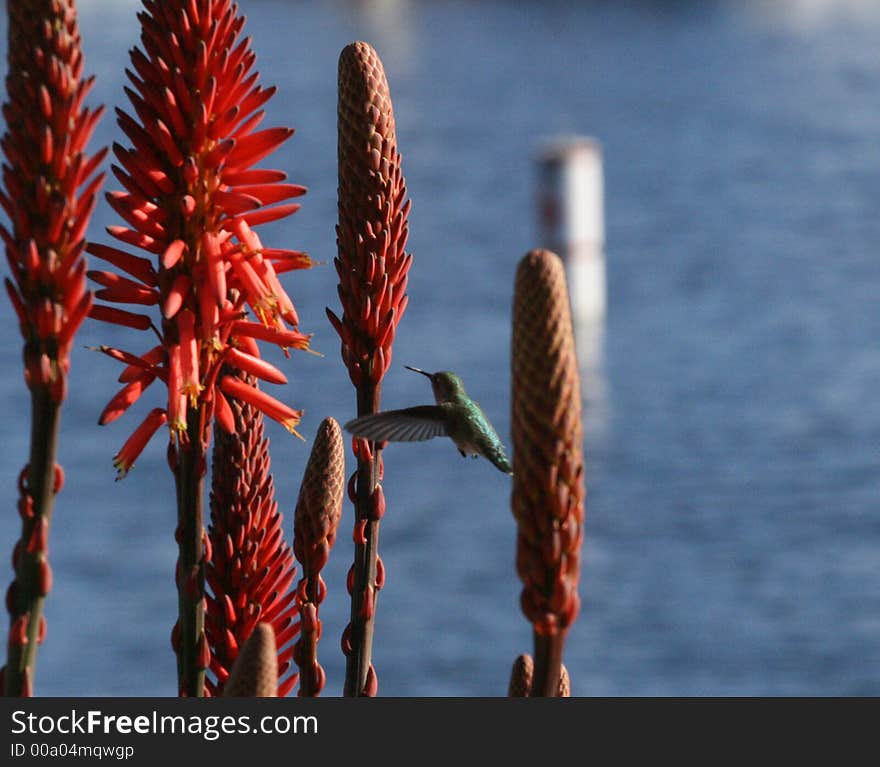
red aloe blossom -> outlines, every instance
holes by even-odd
[[[301,631],[293,584],[296,570],[291,549],[285,542],[282,531],[283,517],[274,498],[274,484],[270,472],[269,443],[264,434],[262,413],[250,404],[233,399],[230,403],[233,429],[229,432],[219,425],[215,426],[210,504],[211,523],[208,529],[209,551],[205,578],[212,594],[207,599],[205,630],[211,652],[210,669],[216,680],[206,682],[212,695],[223,694],[227,680],[242,647],[261,621],[272,629],[278,652],[277,696],[284,697],[297,682],[297,674],[284,675],[290,669],[293,649],[290,643]],[[230,378],[247,386],[257,385],[252,377],[233,373]]]
[[[93,303],[85,283],[84,235],[103,176],[94,174],[106,154],[106,150],[89,157],[85,148],[104,109],[90,110],[82,106],[94,79],[83,79],[83,61],[74,0],[21,0],[9,3],[8,100],[2,107],[8,130],[1,141],[5,159],[0,204],[10,219],[10,229],[0,226],[11,276],[4,281],[24,340],[25,379],[32,396],[31,456],[19,479],[22,535],[14,554],[15,578],[6,596],[11,622],[3,687],[6,695],[31,695],[37,648],[45,632],[42,604],[52,584],[47,549],[54,496],[61,488],[63,475],[55,460],[60,410],[66,391],[70,349],[75,335]]]
[[[210,654],[204,632],[204,571],[202,486],[213,419],[224,428],[233,429],[231,399],[248,403],[293,430],[302,414],[239,379],[220,373],[225,364],[272,382],[284,382],[283,374],[261,359],[256,340],[307,350],[309,337],[296,330],[299,317],[278,279],[278,272],[311,265],[306,255],[298,251],[265,248],[252,227],[293,214],[300,205],[280,202],[304,194],[304,187],[284,183],[284,172],[253,167],[294,133],[290,128],[257,129],[274,89],[259,86],[249,39],[239,39],[245,20],[229,0],[143,0],[141,46],[131,52],[130,88],[125,88],[135,114],[117,110],[118,123],[132,144],[129,148],[116,144],[114,173],[125,190],[109,194],[107,199],[127,224],[107,229],[121,243],[148,252],[155,260],[105,245],[90,245],[89,252],[113,265],[119,272],[90,272],[90,276],[102,286],[95,297],[113,302],[160,308],[158,327],[146,313],[96,305],[90,316],[129,327],[153,330],[161,343],[140,355],[101,348],[127,365],[119,380],[126,384],[101,416],[102,424],[119,416],[158,378],[168,386],[164,408],[170,435],[169,460],[177,485],[179,562],[177,566],[180,618],[173,633],[182,695],[201,695]],[[120,477],[129,470],[160,418],[151,412],[138,435],[115,458]]]
[[[410,208],[397,145],[393,109],[384,68],[375,50],[365,42],[349,44],[340,54],[338,76],[338,256],[334,261],[340,280],[338,290],[343,309],[341,321],[329,308],[326,313],[342,340],[342,356],[357,392],[357,412],[359,416],[379,411],[382,379],[390,364],[393,338],[407,303],[407,273],[413,257],[405,252]],[[378,551],[379,522],[386,506],[381,485],[382,463],[378,444],[355,438],[353,446],[359,465],[349,484],[349,495],[355,506],[355,556],[349,580],[351,596],[351,621],[342,640],[347,659],[345,690],[346,696],[375,695],[378,683],[371,656],[376,597],[385,577]]]

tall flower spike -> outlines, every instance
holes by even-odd
[[[407,274],[413,256],[406,253],[409,205],[396,139],[394,115],[384,68],[375,50],[365,42],[348,44],[340,55],[338,77],[338,212],[336,269],[340,280],[338,290],[343,310],[342,319],[328,309],[327,316],[341,338],[342,356],[357,392],[357,415],[365,415],[379,411],[382,379],[391,363],[393,335],[407,305]],[[346,696],[373,695],[378,684],[371,660],[375,605],[383,570],[378,555],[379,520],[385,506],[381,485],[382,461],[378,444],[355,438],[353,445],[359,466],[349,495],[355,506],[355,557],[350,580],[351,620],[342,643],[347,653],[345,692]]]
[[[512,368],[513,512],[518,524],[516,566],[524,586],[521,597],[522,610],[534,627],[534,676],[531,695],[556,696],[560,687],[561,663],[565,636],[579,609],[578,586],[584,515],[584,490],[580,384],[564,268],[559,258],[547,250],[532,250],[520,262],[516,276],[513,311]]]
[[[33,682],[37,648],[45,630],[42,606],[50,584],[47,546],[53,503],[64,476],[55,460],[60,408],[65,397],[72,342],[93,301],[85,283],[84,235],[103,176],[94,174],[107,152],[88,155],[85,148],[104,109],[90,110],[82,106],[93,80],[83,78],[83,58],[74,0],[22,0],[8,3],[9,27],[7,102],[2,106],[7,129],[1,143],[4,156],[0,202],[9,219],[10,227],[0,226],[10,272],[5,284],[24,340],[24,376],[32,399],[30,459],[19,480],[22,536],[14,557],[15,578],[7,597],[12,622],[3,687],[6,695],[27,695]]]
[[[177,569],[180,615],[174,634],[181,694],[202,695],[208,654],[203,628],[204,576],[202,488],[213,421],[230,429],[230,399],[248,403],[293,430],[302,414],[240,379],[220,372],[224,364],[272,383],[284,380],[283,374],[261,358],[255,338],[286,348],[308,348],[309,337],[297,331],[297,312],[278,278],[279,271],[308,267],[311,262],[303,252],[264,247],[255,227],[291,215],[300,205],[288,201],[305,193],[304,187],[286,183],[284,172],[255,167],[294,133],[287,127],[257,129],[274,89],[260,86],[249,39],[240,37],[245,20],[229,0],[143,0],[141,48],[132,50],[127,92],[133,112],[117,111],[118,123],[131,145],[116,144],[114,174],[124,188],[106,197],[125,224],[107,229],[123,246],[92,244],[88,251],[115,269],[89,273],[101,287],[95,297],[113,303],[134,304],[134,312],[100,304],[91,311],[92,318],[157,333],[161,346],[140,354],[111,350],[126,365],[124,393],[114,409],[126,409],[157,378],[167,385],[167,399],[162,403],[170,436],[169,461],[177,485],[179,562]]]
[[[276,694],[283,698],[298,680],[296,674],[289,674],[293,652],[292,642],[300,629],[293,585],[295,570],[292,551],[283,538],[283,517],[274,498],[274,484],[270,471],[269,440],[264,436],[263,415],[249,403],[232,400],[229,404],[232,430],[228,431],[218,423],[215,427],[208,536],[210,553],[206,568],[206,580],[211,593],[207,599],[205,629],[211,654],[209,690],[215,696],[223,693],[231,668],[259,620],[271,627],[278,651],[276,676],[280,681]],[[246,386],[256,385],[252,378],[236,376]]]
[[[302,634],[295,647],[294,658],[300,669],[300,696],[318,696],[324,687],[325,674],[317,659],[317,647],[322,627],[319,615],[319,607],[324,598],[326,587],[320,574],[329,557],[341,516],[345,481],[344,449],[340,427],[333,418],[325,418],[320,425],[301,484],[294,520],[294,552],[303,569],[303,577],[298,585],[297,598],[301,618]]]

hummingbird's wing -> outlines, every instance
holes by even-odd
[[[436,405],[425,405],[361,416],[345,424],[344,429],[356,436],[375,441],[399,441],[403,442],[422,441],[447,434],[443,409]]]

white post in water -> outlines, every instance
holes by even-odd
[[[604,248],[604,221],[602,152],[599,143],[591,138],[576,136],[551,139],[538,151],[538,217],[539,245],[559,254],[566,266],[574,322],[579,324],[601,322],[606,313],[606,282]]]

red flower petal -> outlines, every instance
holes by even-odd
[[[188,294],[192,286],[192,280],[186,273],[182,273],[177,276],[165,297],[162,309],[163,316],[167,319],[173,318],[178,312],[183,305]]]
[[[229,434],[235,434],[235,426],[233,413],[227,400],[221,391],[215,389],[215,417],[222,428]]]
[[[159,303],[159,292],[154,289],[145,288],[137,286],[133,283],[127,284],[121,283],[115,286],[101,289],[94,294],[96,298],[117,303],[129,303],[149,306]],[[118,278],[122,280],[125,278]]]
[[[160,427],[167,422],[167,416],[164,410],[157,408],[151,411],[129,438],[114,458],[114,465],[117,469],[117,481],[125,476],[130,470],[146,445]]]
[[[235,146],[226,158],[226,166],[232,168],[253,165],[271,153],[294,134],[294,129],[280,127],[263,130],[240,139],[235,142]]]
[[[294,348],[307,351],[312,334],[303,334],[295,331],[270,327],[258,323],[241,320],[233,322],[231,330],[231,336],[247,336],[279,345],[283,348]]]
[[[131,361],[129,365],[120,374],[117,380],[121,383],[129,382],[139,375],[142,370],[147,370],[155,373],[161,378],[167,381],[168,372],[166,368],[161,368],[157,367],[165,360],[165,351],[163,345],[158,345],[139,357]]]
[[[266,361],[232,347],[226,351],[226,362],[236,368],[268,382],[282,385],[288,382],[286,376],[274,366]]]
[[[270,208],[265,208],[248,213],[241,214],[238,218],[246,222],[251,226],[255,226],[277,220],[286,217],[295,213],[301,208],[301,204],[290,203]]]
[[[240,194],[246,194],[258,199],[262,205],[269,205],[283,200],[301,196],[307,192],[306,187],[293,184],[257,184],[253,185],[244,185],[236,187],[236,192]]]
[[[223,183],[230,186],[245,185],[258,185],[271,184],[284,181],[287,177],[286,173],[280,170],[262,169],[250,169],[244,170],[228,168],[224,168],[221,176]]]
[[[109,263],[126,272],[146,285],[153,287],[157,285],[157,275],[151,262],[147,259],[130,254],[112,247],[96,243],[89,243],[86,248],[87,252]]]
[[[301,421],[302,411],[293,409],[265,393],[231,376],[224,376],[220,381],[220,388],[224,393],[246,402],[280,423],[293,434],[299,436],[294,427]]]
[[[133,403],[137,401],[144,391],[155,379],[155,375],[146,370],[121,389],[110,401],[105,407],[98,420],[99,425],[106,425],[114,421],[126,411]]]
[[[177,239],[172,242],[164,251],[161,258],[162,266],[166,269],[170,269],[177,264],[183,253],[186,246],[183,240]]]
[[[112,307],[101,305],[93,305],[88,315],[90,318],[111,323],[125,326],[141,330],[148,330],[152,325],[152,321],[149,316],[134,313]]]

